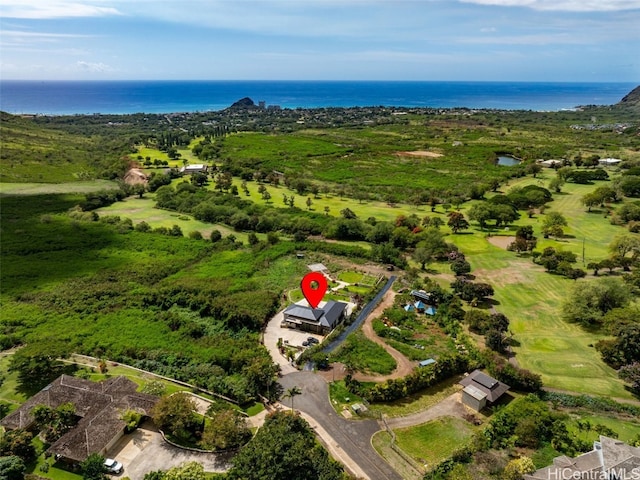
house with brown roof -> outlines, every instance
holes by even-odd
[[[586,479],[621,480],[640,478],[640,448],[631,446],[619,440],[600,435],[599,441],[594,442],[593,450],[573,458],[565,456],[555,457],[552,465],[523,476],[525,480],[547,480],[552,479],[563,480]]]
[[[126,423],[120,418],[125,410],[134,410],[148,417],[160,397],[136,392],[137,384],[123,376],[113,377],[98,383],[67,375],[62,375],[45,387],[16,410],[0,421],[0,425],[8,429],[34,429],[34,419],[30,412],[35,406],[44,405],[54,409],[65,403],[74,404],[76,414],[80,419],[76,426],[53,443],[47,451],[62,460],[71,463],[83,462],[91,453],[105,454],[124,434]]]
[[[485,374],[479,370],[475,370],[464,378],[458,383],[464,387],[462,394],[462,402],[466,405],[478,411],[482,410],[485,406],[489,406],[493,404],[505,393],[509,390],[509,386]]]

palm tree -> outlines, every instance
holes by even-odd
[[[294,407],[294,397],[301,394],[302,393],[301,389],[297,386],[293,386],[293,387],[288,389],[283,397],[286,398],[291,398],[291,409],[293,413]]]

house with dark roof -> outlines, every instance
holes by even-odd
[[[509,386],[487,375],[479,370],[475,370],[464,378],[458,383],[464,387],[462,394],[462,402],[466,405],[477,411],[481,410],[485,407],[493,404],[505,393],[509,390]]]
[[[593,450],[574,458],[563,456],[554,458],[552,465],[538,470],[533,473],[524,475],[524,480],[543,480],[556,479],[561,480],[584,479],[594,479],[617,480],[640,478],[640,448],[631,446],[619,440],[600,435],[599,441],[594,441]]]
[[[34,429],[34,419],[30,412],[35,406],[44,405],[54,409],[65,403],[72,403],[79,418],[77,425],[51,445],[47,452],[70,464],[84,461],[91,453],[105,454],[124,434],[126,423],[121,418],[123,411],[134,410],[148,417],[160,397],[136,392],[137,384],[123,376],[113,377],[99,383],[63,374],[28,400],[19,408],[1,420],[0,424],[7,429]]]
[[[428,304],[432,302],[432,299],[430,293],[428,293],[423,290],[412,290],[410,293],[411,297],[412,295],[416,301],[420,301],[425,302]]]
[[[291,305],[285,309],[283,323],[286,327],[298,329],[323,335],[327,334],[340,324],[344,318],[347,304],[343,302],[338,302],[331,300],[322,307],[317,308],[296,304]]]

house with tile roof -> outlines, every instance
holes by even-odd
[[[1,420],[0,425],[10,430],[21,428],[31,430],[36,426],[31,411],[35,406],[44,405],[54,409],[65,403],[72,403],[79,420],[75,426],[50,446],[47,452],[68,463],[80,463],[93,453],[105,454],[124,434],[126,422],[120,418],[125,410],[134,410],[148,417],[160,397],[136,392],[138,385],[124,376],[113,377],[101,382],[95,382],[67,375],[62,375],[45,387],[16,410]]]
[[[593,450],[573,458],[565,456],[556,457],[550,466],[540,469],[533,473],[524,475],[524,480],[562,480],[585,479],[620,480],[640,479],[640,448],[631,446],[617,439],[613,439],[605,436],[600,436],[599,440],[594,442]]]

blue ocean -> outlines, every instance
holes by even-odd
[[[16,114],[42,114],[51,115],[197,112],[222,110],[243,97],[249,97],[257,103],[263,101],[268,105],[277,105],[283,108],[343,107],[369,106],[458,108],[554,111],[573,108],[580,105],[608,105],[616,103],[637,85],[632,83],[539,83],[517,82],[421,82],[383,81],[24,81],[2,80],[0,84],[0,110]]]

